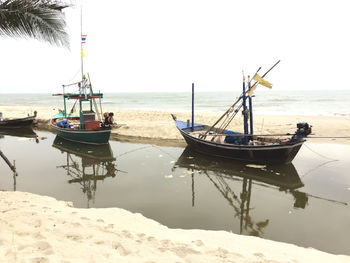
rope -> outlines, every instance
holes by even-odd
[[[305,143],[304,146],[314,153],[318,155],[323,158],[327,159],[331,161],[339,161],[339,160],[327,157],[313,150]]]

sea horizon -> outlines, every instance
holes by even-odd
[[[305,90],[301,92],[297,90],[288,90],[279,91],[264,89],[259,89],[255,92],[256,96],[253,99],[253,110],[255,114],[266,115],[302,115],[309,116],[339,116],[350,117],[350,91],[344,90]],[[168,92],[109,92],[105,93],[101,103],[104,109],[137,110],[148,110],[180,112],[186,112],[191,111],[191,103],[192,97],[191,92]],[[195,112],[224,112],[231,106],[240,95],[240,91],[200,91],[195,93]],[[16,106],[47,107],[62,108],[62,98],[58,96],[52,96],[53,93],[2,93],[0,97],[0,111],[2,106]]]

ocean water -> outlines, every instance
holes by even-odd
[[[288,91],[278,91],[263,89],[257,90],[253,101],[253,113],[260,114],[295,115],[328,116],[345,116],[350,117],[350,91],[344,90],[340,90],[334,91],[330,90]],[[179,112],[191,111],[191,92],[150,92],[146,93],[105,93],[101,104],[105,108],[170,111]],[[221,92],[199,92],[195,93],[195,111],[200,112],[223,112],[234,103],[240,92]],[[51,94],[0,94],[0,111],[2,106],[45,106],[62,108],[62,98],[54,96]]]

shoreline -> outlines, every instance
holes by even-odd
[[[306,248],[291,244],[264,239],[257,237],[234,234],[226,231],[220,231],[171,229],[138,213],[132,213],[126,210],[118,208],[92,208],[88,209],[74,208],[70,202],[58,201],[52,197],[42,196],[24,192],[16,192],[0,191],[0,209],[2,216],[0,222],[0,256],[4,262],[116,262],[230,262],[273,262],[277,263],[288,262],[330,262],[341,263],[350,262],[350,256],[344,255],[335,255],[311,248]]]
[[[174,112],[130,110],[106,109],[105,112],[114,112],[114,120],[120,127],[112,130],[111,138],[114,140],[133,142],[163,143],[173,145],[180,144],[184,145],[184,141],[181,135],[176,128],[170,113],[174,113],[178,119],[185,121],[191,119],[191,113],[187,112]],[[319,143],[337,143],[350,145],[350,118],[346,117],[309,116],[273,115],[254,115],[254,126],[255,134],[284,134],[288,133],[293,134],[296,130],[296,124],[299,122],[308,122],[312,127],[312,136],[342,137],[349,136],[349,138],[310,138],[306,140]],[[1,108],[4,116],[10,118],[26,116],[36,110],[38,113],[37,120],[39,129],[49,129],[48,123],[51,117],[57,113],[58,109],[49,107],[25,107],[5,106]],[[223,113],[202,112],[195,113],[195,123],[213,124]],[[242,115],[237,115],[228,128],[239,132],[243,132]]]

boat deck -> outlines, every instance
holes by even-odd
[[[57,126],[57,123],[61,121],[65,120],[72,126],[68,129],[80,129],[80,120],[78,119],[73,119],[61,118],[57,118],[59,119],[54,119],[51,121],[52,125]]]
[[[254,139],[249,142],[249,145],[255,146],[274,145],[284,145],[291,141],[289,140],[291,139],[281,138],[273,138],[259,137],[255,137]],[[189,136],[190,135],[196,138],[202,139],[206,141],[209,141],[221,144],[226,144],[231,145],[234,143],[231,143],[225,142],[226,135],[224,134],[208,134],[203,137],[201,135],[204,133],[201,131],[195,131],[193,132],[189,132]]]

